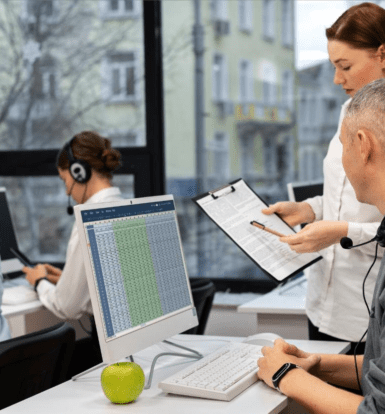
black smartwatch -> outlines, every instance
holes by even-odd
[[[291,363],[284,363],[286,364],[282,365],[280,369],[278,369],[272,377],[272,381],[274,388],[281,392],[279,388],[279,383],[282,378],[290,371],[295,368],[301,368],[301,367],[295,364]]]
[[[35,292],[37,292],[37,287],[40,282],[40,281],[45,280],[49,281],[47,277],[44,277],[40,278],[35,281],[34,288]]]

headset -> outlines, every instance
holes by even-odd
[[[74,157],[72,149],[72,144],[76,137],[75,135],[71,140],[64,145],[63,150],[67,153],[69,164],[69,171],[71,176],[74,180],[74,182],[70,189],[67,210],[67,215],[73,215],[74,211],[70,200],[73,187],[76,182],[80,184],[87,184],[91,177],[92,171],[90,165],[85,161]]]
[[[69,171],[72,178],[78,183],[83,184],[87,183],[90,179],[92,174],[90,165],[85,161],[74,157],[72,148],[72,144],[76,137],[75,135],[62,149],[67,153],[69,162]]]

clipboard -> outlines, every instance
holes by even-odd
[[[263,214],[261,209],[268,207],[267,203],[241,178],[221,187],[197,196],[192,199],[198,206],[267,276],[279,283],[284,282],[323,258],[317,253],[306,253],[300,254],[292,251],[286,243],[280,242],[278,237],[251,225],[251,222],[256,221],[278,232],[286,235],[295,234],[295,230],[276,214],[268,216]]]

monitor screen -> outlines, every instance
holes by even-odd
[[[291,201],[295,201],[300,202],[312,197],[323,195],[323,181],[310,181],[308,182],[301,182],[289,183],[287,184],[289,199]]]
[[[3,274],[14,274],[15,276],[23,274],[20,271],[24,265],[18,260],[10,250],[10,248],[18,249],[18,246],[11,216],[6,194],[6,189],[2,186],[0,189],[0,248],[1,266]]]
[[[182,332],[198,324],[184,259],[174,203],[172,196],[163,196],[106,203],[75,206],[75,211],[86,268],[87,278],[104,363],[110,363],[178,333]]]

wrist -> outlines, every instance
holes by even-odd
[[[298,387],[298,382],[299,382],[302,375],[306,375],[307,373],[304,369],[300,369],[296,368],[298,369],[293,369],[290,371],[280,380],[279,387],[280,392],[288,397],[291,397],[294,390],[299,388]]]
[[[314,212],[313,209],[310,204],[306,202],[302,202],[303,205],[305,210],[305,219],[304,223],[312,223],[315,221],[316,217]]]
[[[48,282],[48,278],[47,276],[43,276],[43,277],[36,279],[36,280],[34,284],[34,288],[35,292],[37,292],[37,288],[39,284],[42,280],[47,280]]]

